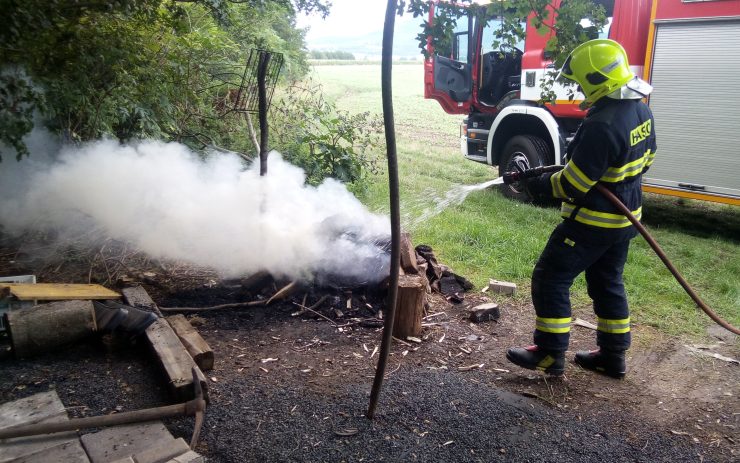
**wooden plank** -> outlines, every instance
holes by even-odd
[[[205,463],[205,458],[199,454],[191,450],[184,454],[176,457],[168,461],[167,463]]]
[[[198,332],[182,314],[172,316],[166,318],[166,319],[185,347],[190,355],[203,371],[212,370],[214,365],[214,352]]]
[[[206,393],[207,384],[205,377],[172,328],[165,319],[159,319],[145,330],[145,336],[164,371],[171,391],[176,401],[181,402],[194,398],[194,390],[192,376],[192,367],[196,368],[201,378],[201,386]]]
[[[7,316],[8,327],[15,357],[24,358],[50,351],[85,338],[97,331],[94,306],[90,300],[72,300],[55,302],[9,312]]]
[[[176,401],[180,402],[189,400],[194,397],[194,390],[192,376],[192,370],[195,366],[203,392],[206,397],[208,384],[205,376],[187,351],[180,339],[166,320],[160,319],[147,328],[145,336],[165,374],[170,389]],[[127,303],[132,306],[159,310],[156,305],[142,286],[130,288],[125,288],[122,292]]]
[[[400,267],[404,272],[404,274],[416,274],[419,272],[416,253],[409,233],[401,233],[400,248]]]
[[[122,291],[123,296],[127,304],[131,306],[155,312],[160,316],[163,316],[156,304],[151,298],[143,287],[139,286],[124,288]]]
[[[190,451],[189,445],[181,438],[175,439],[174,438],[169,441],[162,440],[158,442],[153,446],[141,452],[134,454],[133,458],[136,463],[159,463],[168,461]]]
[[[110,427],[96,433],[86,434],[81,437],[82,444],[92,463],[107,463],[122,459],[144,451],[163,442],[168,442],[174,439],[161,421],[147,423]]]
[[[52,418],[62,417],[63,420],[67,418],[66,411],[56,392],[52,389],[51,391],[40,393],[18,400],[6,403],[0,405],[0,429],[4,429],[10,427],[22,424],[34,424]]]
[[[59,300],[65,300],[118,299],[121,295],[100,285],[94,284],[67,284],[45,283],[27,284],[5,283],[0,283],[0,288],[8,288],[11,294],[21,301],[34,300],[42,301]]]
[[[66,421],[68,418],[64,407],[55,391],[50,391],[0,405],[0,429],[22,424],[29,424]],[[49,435],[32,436],[9,439],[0,439],[0,463],[7,463],[22,457],[32,455],[62,444],[77,441],[77,435],[74,431]]]
[[[50,462],[59,463],[91,463],[78,439],[74,439],[40,451],[32,454],[20,457],[12,461],[12,463],[46,463]]]

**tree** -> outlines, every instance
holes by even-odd
[[[260,47],[283,53],[285,60],[285,74],[298,77],[307,71],[303,33],[295,28],[296,11],[327,13],[329,4],[324,0],[124,0],[79,2],[75,0],[0,0],[0,12],[5,20],[0,36],[0,141],[14,149],[18,158],[28,153],[22,139],[32,128],[35,117],[40,117],[50,129],[73,143],[112,135],[122,140],[138,137],[155,137],[181,141],[197,147],[229,141],[235,147],[248,144],[244,130],[219,118],[217,88],[223,81],[221,71],[228,66],[234,69],[244,65],[249,48]]]
[[[476,3],[472,0],[459,0],[453,3],[439,3],[445,7],[440,9],[432,25],[427,21],[430,4],[429,0],[400,0],[399,15],[407,12],[424,19],[422,32],[417,36],[422,53],[426,54],[427,37],[431,37],[432,43],[437,50],[451,49],[452,45],[451,41],[457,20],[466,15],[471,14],[484,21],[488,21],[496,15],[502,18],[501,25],[496,30],[493,46],[494,50],[502,46],[513,47],[524,38],[525,32],[524,24],[537,29],[541,34],[554,33],[547,43],[545,51],[551,56],[555,69],[559,69],[569,54],[577,45],[597,36],[607,20],[604,8],[591,0],[563,0],[558,8],[551,7],[552,0],[502,0],[483,5]],[[552,71],[547,74],[543,87],[543,99],[548,100],[555,96],[551,90],[557,71]],[[554,24],[550,27],[545,21],[555,14]]]

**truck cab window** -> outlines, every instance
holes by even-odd
[[[485,105],[494,106],[500,102],[504,97],[513,98],[520,89],[521,85],[521,62],[524,46],[523,38],[513,47],[507,44],[500,45],[494,49],[495,35],[497,30],[501,28],[501,18],[495,17],[488,20],[482,29],[480,65],[481,71],[479,86],[479,101]],[[522,23],[522,28],[526,27],[526,23]]]
[[[614,0],[594,0],[594,4],[603,6],[607,17],[607,21],[600,32],[593,27],[593,23],[587,18],[585,18],[580,21],[580,25],[585,29],[586,29],[590,39],[604,39],[609,38],[610,28],[613,20]],[[590,31],[589,28],[593,28]]]
[[[466,26],[465,31],[457,31],[454,33],[453,44],[453,48],[452,59],[458,61],[468,63],[469,45],[469,34]],[[458,30],[460,27],[458,23]]]
[[[498,51],[501,47],[494,49],[494,43],[496,40],[495,35],[495,31],[501,27],[501,20],[497,18],[491,18],[484,27],[482,32],[481,49],[481,55],[494,51]],[[524,51],[525,43],[524,38],[522,38],[515,44],[515,48],[521,51]],[[522,22],[521,25],[524,30],[526,26],[526,22]],[[502,48],[509,49],[506,45]]]
[[[453,30],[447,33],[445,37],[440,37],[435,47],[435,53],[440,56],[454,60],[463,63],[469,63],[471,49],[470,45],[471,41],[472,20],[467,16],[462,16],[456,20],[456,24]],[[452,14],[444,4],[439,4],[434,9],[435,18]]]

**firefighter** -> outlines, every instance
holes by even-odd
[[[622,201],[637,218],[641,217],[641,176],[652,164],[656,149],[655,127],[651,110],[641,101],[653,88],[631,72],[625,50],[619,43],[606,39],[597,39],[582,44],[573,50],[562,67],[560,75],[577,83],[585,97],[584,106],[590,109],[567,149],[565,166],[561,171],[541,175],[527,181],[526,188],[535,197],[552,197],[562,200],[561,213],[563,220],[552,233],[533,271],[532,278],[532,296],[536,317],[533,346],[508,349],[507,359],[522,367],[541,371],[554,376],[562,375],[565,369],[565,352],[568,348],[571,317],[569,290],[575,278],[584,271],[588,290],[598,322],[596,350],[575,353],[575,364],[619,379],[626,374],[625,351],[631,346],[630,317],[622,277],[630,240],[638,233],[633,225],[600,193],[592,188],[599,181]]]

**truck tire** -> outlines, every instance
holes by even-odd
[[[517,166],[524,169],[553,164],[553,154],[551,149],[547,143],[541,138],[533,135],[519,135],[511,138],[505,146],[499,160],[499,174],[503,176],[503,172],[515,171]],[[534,198],[531,197],[521,182],[508,185],[504,184],[500,185],[500,190],[505,197],[524,202],[534,202]]]

